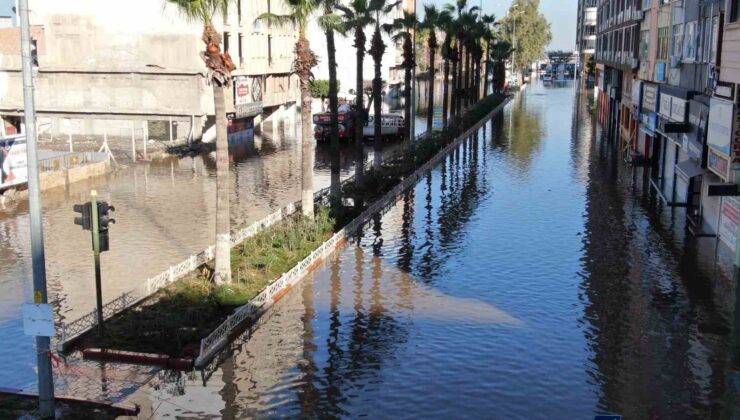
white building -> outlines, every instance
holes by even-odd
[[[175,138],[199,137],[201,130],[212,124],[214,111],[211,87],[207,83],[204,64],[198,53],[205,48],[201,40],[202,25],[188,21],[166,0],[131,0],[124,2],[109,0],[29,0],[32,35],[37,47],[38,69],[36,98],[41,134],[102,134],[128,136],[132,130],[169,132],[171,126]],[[277,28],[254,24],[255,18],[263,12],[285,13],[282,0],[233,0],[226,17],[217,16],[213,23],[225,34],[223,49],[229,51],[238,69],[233,73],[247,89],[242,88],[240,102],[251,105],[235,108],[232,94],[226,103],[232,119],[251,118],[264,110],[267,115],[284,106],[293,106],[299,98],[298,83],[291,71],[296,36],[292,28]],[[23,112],[19,27],[0,28],[0,114],[6,121],[19,120]]]

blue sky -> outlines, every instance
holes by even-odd
[[[551,22],[553,34],[553,39],[551,44],[547,49],[552,49],[573,50],[575,43],[575,37],[577,5],[576,0],[541,0],[541,9],[547,19]],[[511,4],[511,0],[480,0],[469,0],[469,4],[473,6],[482,4],[483,11],[488,14],[492,13],[499,17],[503,17]],[[0,0],[0,15],[12,15],[11,9],[14,4],[14,0]],[[434,3],[441,6],[454,0],[418,0],[419,8],[426,3]]]

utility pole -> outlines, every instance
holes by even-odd
[[[21,42],[25,129],[27,162],[30,227],[33,279],[33,286],[34,304],[48,304],[46,279],[44,244],[41,211],[39,177],[37,151],[37,129],[34,97],[33,68],[28,4],[28,0],[20,0],[18,8],[21,26]],[[39,412],[42,417],[50,417],[54,415],[54,395],[53,376],[50,349],[50,337],[36,336],[36,343],[38,374],[39,404]]]

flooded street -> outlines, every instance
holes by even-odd
[[[115,218],[117,222],[110,230],[111,251],[102,254],[103,298],[108,301],[139,285],[147,279],[215,243],[215,153],[193,157],[171,158],[132,166],[94,180],[73,184],[70,190],[52,190],[43,193],[45,246],[50,299],[56,310],[58,320],[72,320],[94,308],[95,296],[93,261],[90,234],[73,223],[73,204],[89,201],[89,191],[96,188],[101,198],[116,206]],[[232,149],[231,196],[231,216],[233,228],[251,223],[301,198],[300,147],[292,127],[281,124],[277,132],[268,129],[251,141]],[[23,334],[21,307],[24,301],[32,301],[27,294],[31,277],[28,202],[7,203],[0,211],[0,289],[0,337],[4,338],[0,351],[0,386],[35,388],[36,379],[33,340]],[[329,144],[321,144],[316,147],[314,185],[317,190],[330,185]],[[344,146],[341,155],[343,179],[354,173],[354,147]],[[373,147],[371,143],[366,148],[367,154],[372,160]],[[392,153],[396,144],[387,144],[387,152]]]
[[[623,165],[613,145],[601,138],[593,116],[593,96],[574,91],[572,84],[548,88],[535,83],[460,147],[384,214],[367,225],[361,238],[348,245],[272,308],[252,334],[238,339],[216,369],[185,375],[163,372],[131,399],[142,406],[142,415],[240,418],[273,416],[403,418],[588,418],[597,413],[617,413],[629,418],[716,418],[726,411],[731,364],[736,295],[728,251],[712,239],[695,239],[685,234],[683,211],[664,209],[650,193],[642,169]]]

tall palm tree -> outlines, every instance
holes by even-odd
[[[291,25],[298,28],[298,39],[295,46],[295,57],[292,70],[299,78],[301,97],[302,171],[302,211],[304,216],[313,218],[314,214],[313,174],[314,142],[312,127],[312,106],[311,87],[312,69],[318,62],[317,57],[311,49],[307,34],[310,19],[319,6],[317,0],[288,0],[286,4],[290,13],[286,15],[279,15],[267,13],[260,15],[256,20],[264,20],[271,24],[282,25]]]
[[[356,50],[356,102],[355,135],[356,148],[355,181],[358,190],[362,189],[364,179],[364,158],[363,135],[366,113],[364,106],[364,63],[366,43],[365,27],[375,22],[375,12],[383,7],[385,0],[352,0],[347,7],[338,3],[337,9],[341,11],[344,19],[343,25],[354,33],[354,46]]]
[[[318,19],[318,23],[325,34],[327,42],[327,52],[329,72],[329,110],[331,115],[330,134],[330,158],[331,174],[330,197],[332,210],[336,214],[341,204],[341,192],[338,120],[338,91],[337,72],[336,53],[335,32],[344,33],[345,28],[340,17],[332,11],[336,8],[338,0],[319,0],[323,8],[323,14]]]
[[[483,97],[488,96],[489,86],[489,77],[491,74],[491,48],[492,44],[495,40],[495,35],[492,26],[497,24],[495,15],[485,15],[482,17],[482,21],[486,27],[484,35],[484,41],[486,42],[485,63],[485,71],[484,82]]]
[[[440,11],[433,5],[424,5],[425,16],[423,21],[420,26],[429,32],[428,42],[429,56],[429,92],[428,99],[427,122],[427,132],[431,134],[433,127],[434,105],[435,69],[435,55],[439,46],[436,34],[436,31],[440,22]]]
[[[416,66],[413,47],[413,32],[417,29],[418,23],[415,13],[404,12],[403,18],[396,18],[392,24],[384,25],[389,34],[393,34],[392,38],[394,42],[403,42],[403,59],[402,66],[404,69],[404,98],[405,136],[407,140],[413,140],[411,130],[411,118],[413,118],[411,111],[412,103],[411,93],[412,91],[412,72]]]
[[[218,284],[231,282],[229,184],[229,163],[227,125],[224,89],[230,85],[231,81],[230,73],[235,68],[228,53],[222,53],[220,48],[221,36],[213,25],[213,16],[219,13],[226,15],[229,0],[167,0],[172,4],[188,19],[203,25],[203,32],[202,39],[206,46],[205,51],[200,53],[208,69],[208,77],[213,89],[216,126],[216,162],[217,170],[216,227],[215,265],[213,281]]]
[[[374,161],[373,166],[376,170],[380,168],[382,162],[381,158],[382,138],[382,92],[382,59],[385,52],[386,46],[382,38],[379,13],[376,13],[375,28],[371,41],[369,52],[373,59],[374,63],[374,76],[372,89],[372,93],[374,109]]]
[[[447,127],[449,107],[449,100],[450,68],[450,64],[454,57],[453,53],[452,42],[454,35],[454,19],[449,10],[445,10],[440,13],[438,21],[439,26],[445,33],[445,38],[442,47],[441,53],[444,60],[443,69],[443,112],[442,116],[443,120],[443,126]]]
[[[496,92],[501,92],[503,89],[505,81],[505,62],[511,57],[513,50],[512,46],[509,42],[503,41],[498,41],[493,46],[491,56],[493,62],[494,82],[494,88]]]

